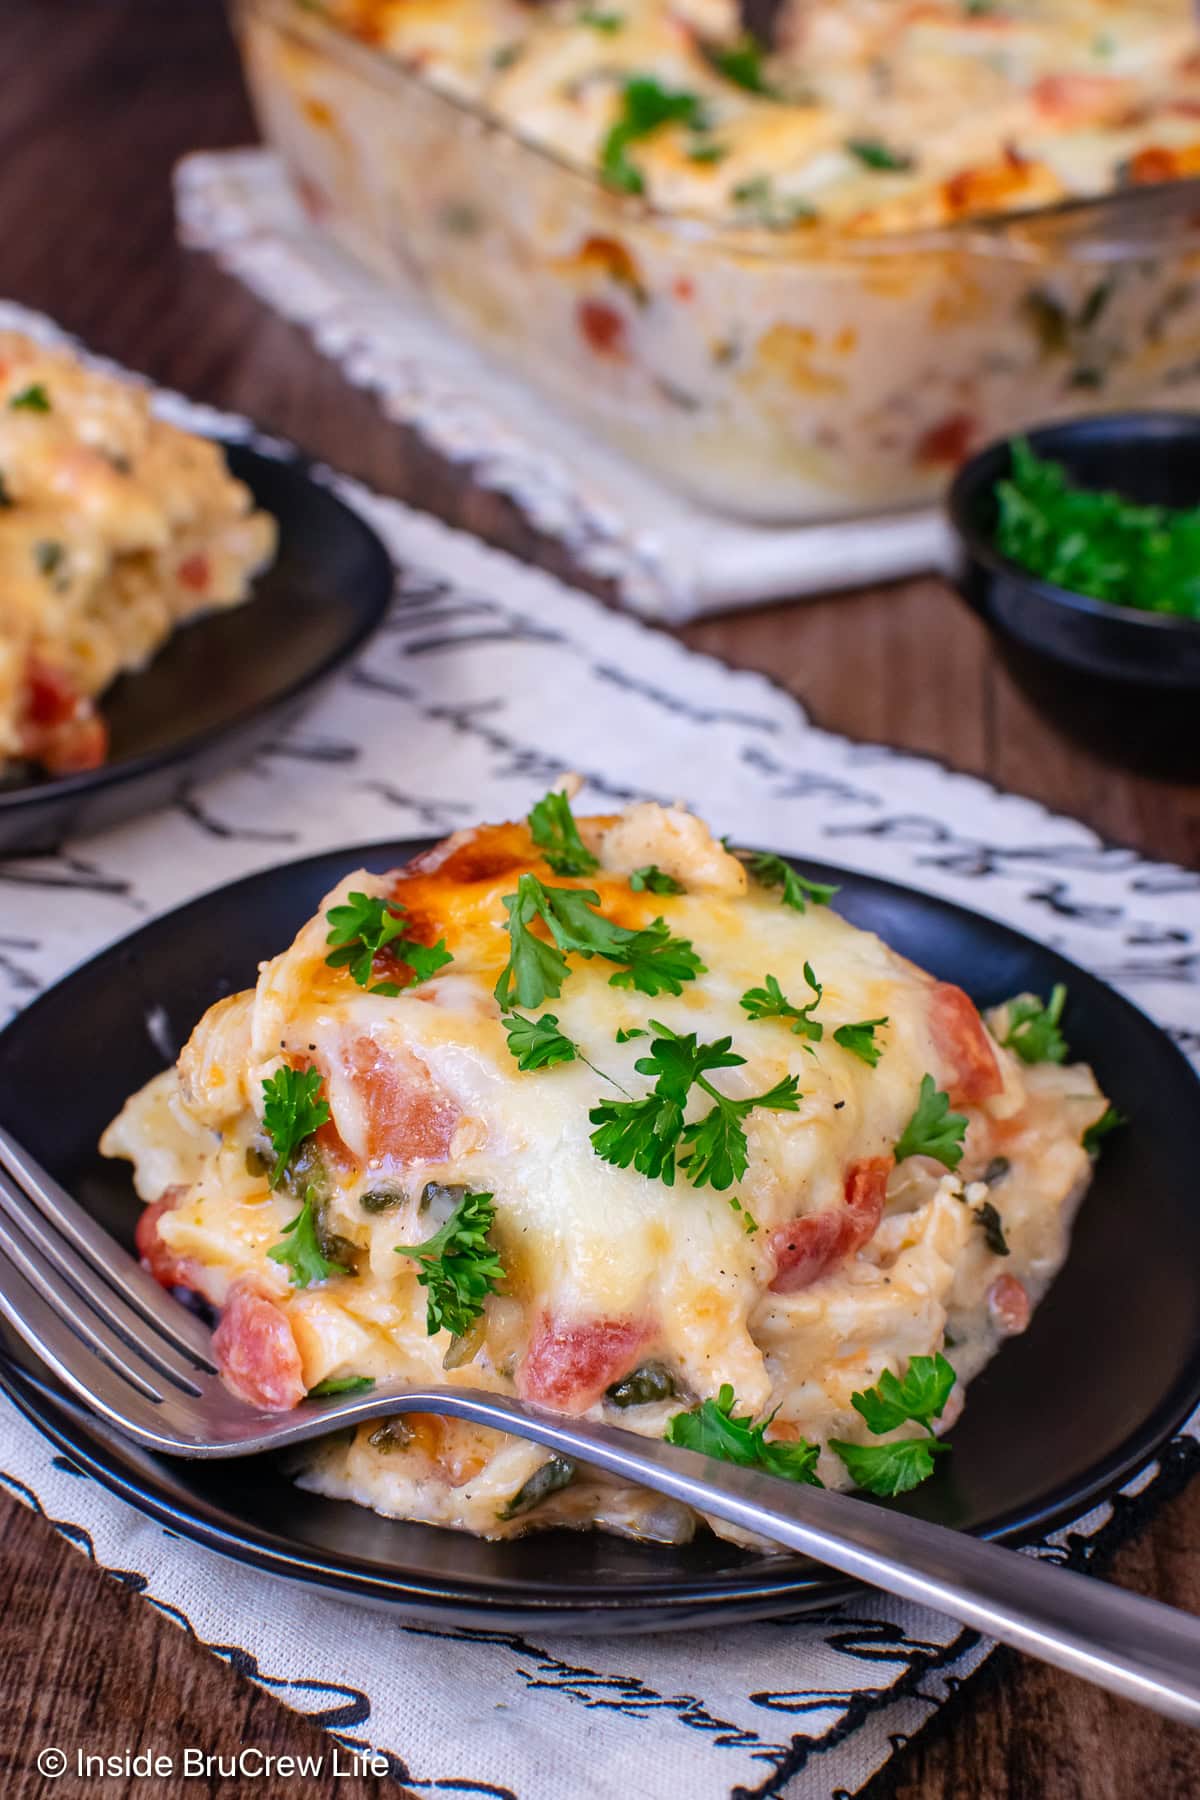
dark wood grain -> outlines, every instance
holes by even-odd
[[[473,488],[318,358],[300,332],[276,319],[206,259],[174,245],[169,187],[171,164],[188,149],[246,142],[253,131],[227,30],[214,0],[4,0],[0,8],[0,294],[45,310],[96,348],[200,399],[246,412],[330,462],[562,574],[575,574],[560,547],[531,531],[504,500]],[[794,606],[778,605],[694,625],[680,634],[693,646],[769,674],[795,692],[823,726],[919,751],[1081,817],[1110,837],[1194,867],[1200,858],[1200,784],[1131,775],[1073,744],[1023,696],[976,623],[938,580],[922,579]],[[46,1523],[9,1500],[1,1501],[0,1795],[18,1800],[76,1799],[77,1784],[44,1782],[31,1768],[36,1749],[46,1742],[114,1750],[195,1745],[225,1755],[247,1742],[275,1751],[313,1752],[324,1742],[315,1728],[214,1658],[62,1543]],[[897,1800],[1124,1800],[1143,1792],[1162,1800],[1200,1793],[1200,1739],[1030,1663],[1010,1660],[999,1679],[971,1694],[948,1730],[909,1747],[894,1779]],[[1200,1486],[1173,1500],[1114,1563],[1116,1579],[1200,1611]],[[398,1794],[397,1782],[255,1783],[260,1797]],[[127,1782],[103,1786],[110,1797],[234,1793],[230,1783]]]

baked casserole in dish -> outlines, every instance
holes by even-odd
[[[255,508],[249,489],[228,472],[221,447],[154,416],[146,390],[15,331],[0,336],[0,776],[20,775],[25,764],[58,776],[93,768],[105,761],[108,731],[94,701],[118,674],[140,668],[160,649],[177,625],[212,609],[236,605],[248,596],[252,579],[275,555],[275,520]]]
[[[230,1388],[268,1412],[389,1381],[487,1388],[806,1479],[896,1493],[925,1478],[969,1382],[1009,1335],[1023,1331],[1066,1254],[1073,1214],[1090,1180],[1092,1143],[1112,1116],[1089,1068],[1071,1063],[1060,1025],[1065,995],[1017,996],[982,1019],[962,989],[935,979],[835,912],[835,895],[778,857],[732,852],[689,813],[649,803],[577,822],[560,791],[520,822],[462,831],[390,875],[348,874],[250,990],[221,998],[200,1021],[177,1063],[132,1097],[101,1140],[105,1154],[131,1159],[143,1210],[136,1235],[144,1262],[165,1286],[190,1290],[219,1314],[213,1351]],[[554,1457],[525,1440],[449,1418],[409,1414],[325,1439],[301,1476],[304,1485],[396,1515],[499,1537],[561,1523],[682,1542],[695,1527],[689,1510]]]
[[[746,37],[730,0],[234,0],[247,76],[266,138],[278,148],[313,219],[383,275],[413,285],[472,339],[640,462],[704,503],[769,522],[831,516],[916,502],[938,491],[949,468],[980,442],[1061,412],[1200,399],[1199,201],[1200,55],[1188,0],[786,0],[769,53]]]

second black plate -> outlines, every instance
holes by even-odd
[[[934,1478],[900,1504],[956,1529],[1020,1539],[1081,1512],[1142,1464],[1200,1399],[1200,1090],[1190,1066],[1162,1032],[1119,995],[1049,950],[997,923],[918,892],[822,865],[804,870],[841,886],[837,909],[986,1005],[1017,992],[1068,984],[1067,1038],[1132,1122],[1107,1142],[1065,1266],[1027,1334],[1011,1342],[977,1381]],[[0,1378],[14,1399],[75,1461],[151,1516],[239,1561],[417,1616],[474,1625],[632,1631],[783,1614],[826,1603],[845,1587],[809,1561],[745,1553],[703,1531],[688,1547],[645,1546],[597,1533],[556,1531],[498,1544],[378,1515],[301,1491],[271,1458],[204,1464],[155,1458],[126,1443],[53,1389],[26,1351],[9,1340]],[[127,1245],[138,1209],[125,1166],[103,1161],[94,1148],[102,1130],[130,1092],[160,1069],[163,1028],[177,1046],[216,997],[252,982],[258,960],[278,952],[341,875],[361,864],[380,871],[404,862],[422,845],[406,842],[332,853],[262,872],[165,915],[66,977],[0,1033],[0,1112],[4,1124]],[[60,1103],[69,1067],[70,1105]]]
[[[230,470],[250,487],[257,503],[279,522],[279,552],[244,604],[181,627],[146,668],[121,678],[103,695],[99,707],[110,729],[110,758],[97,770],[0,788],[0,854],[50,850],[67,837],[94,832],[172,801],[185,786],[245,759],[273,735],[351,658],[387,613],[393,570],[387,550],[368,526],[327,488],[313,481],[298,454],[270,457],[236,444],[225,447]]]

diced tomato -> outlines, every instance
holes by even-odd
[[[142,1264],[157,1281],[166,1288],[185,1287],[200,1291],[194,1275],[195,1265],[191,1259],[178,1257],[162,1240],[158,1228],[160,1217],[178,1207],[188,1190],[184,1187],[175,1186],[167,1188],[162,1195],[144,1208],[135,1225],[135,1245]]]
[[[672,290],[678,300],[687,303],[695,298],[695,284],[690,276],[677,276],[672,283]]]
[[[956,465],[964,459],[970,448],[976,432],[976,422],[972,416],[962,411],[947,416],[928,429],[917,442],[916,461],[923,465]]]
[[[629,1319],[606,1319],[578,1322],[543,1315],[516,1376],[519,1395],[565,1412],[581,1412],[598,1399],[605,1389],[632,1369],[649,1334],[645,1325]]]
[[[591,348],[598,354],[622,361],[627,355],[625,322],[620,313],[609,304],[599,301],[586,299],[580,301],[577,308],[577,321],[581,333]]]
[[[368,1035],[353,1038],[345,1050],[346,1065],[366,1111],[366,1155],[373,1161],[388,1160],[397,1164],[445,1160],[461,1115],[458,1106],[435,1084],[422,1064],[397,1048],[384,1048]]]
[[[1032,100],[1041,113],[1063,123],[1080,124],[1104,120],[1124,98],[1125,88],[1119,80],[1110,75],[1079,72],[1068,72],[1044,76],[1032,88]]]
[[[950,983],[936,983],[933,989],[930,1004],[930,1026],[936,1048],[946,1066],[949,1098],[953,1104],[977,1104],[1003,1091],[1003,1081],[992,1043],[974,1004],[963,990]]]
[[[1026,1290],[1019,1280],[1008,1274],[999,1277],[990,1288],[987,1296],[989,1312],[996,1328],[1003,1335],[1018,1335],[1026,1330],[1031,1319],[1032,1307]]]
[[[770,1285],[772,1292],[789,1293],[803,1290],[870,1241],[878,1227],[886,1195],[887,1180],[894,1161],[890,1156],[862,1159],[849,1166],[844,1179],[843,1205],[798,1218],[773,1232],[769,1241],[776,1260],[776,1273]]]
[[[300,1357],[287,1316],[279,1305],[256,1290],[253,1285],[242,1280],[233,1286],[212,1339],[213,1355],[226,1386],[241,1399],[269,1411],[288,1411],[306,1396]]]
[[[203,592],[209,585],[211,574],[209,559],[204,553],[196,552],[186,557],[179,563],[176,572],[180,585],[196,592]]]
[[[94,768],[104,762],[108,746],[108,730],[88,700],[62,671],[33,657],[26,667],[20,728],[21,752],[24,757],[41,764],[52,774],[67,774]]]

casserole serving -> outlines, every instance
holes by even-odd
[[[144,390],[19,333],[0,333],[0,777],[8,764],[32,763],[57,776],[93,769],[106,759],[108,731],[93,702],[118,674],[147,664],[179,624],[209,610],[235,606],[249,595],[251,580],[273,559],[277,538],[275,521],[255,506],[249,488],[229,473],[221,446],[157,419]]]
[[[948,0],[794,4],[783,13],[778,51],[763,58],[720,0],[531,8],[518,0],[336,1],[238,0],[236,12],[247,72],[265,135],[279,148],[314,219],[387,277],[418,285],[465,333],[634,457],[706,503],[769,521],[842,514],[921,500],[971,447],[1041,416],[1200,393],[1194,176],[1200,167],[1200,77],[1185,0],[1022,0],[975,7]],[[1144,187],[1152,205],[1113,216],[1107,194]],[[1179,206],[1156,204],[1176,182]]]
[[[251,1404],[270,1409],[384,1380],[465,1382],[684,1441],[704,1432],[796,1478],[900,1492],[932,1469],[937,1430],[957,1416],[964,1386],[1007,1336],[1022,1331],[1062,1260],[1107,1103],[1085,1065],[1070,1065],[1059,1024],[1064,996],[1018,997],[983,1022],[963,990],[932,978],[832,911],[832,894],[776,858],[733,855],[688,814],[646,803],[616,818],[573,821],[562,795],[548,796],[524,822],[463,832],[389,876],[348,875],[284,954],[263,965],[256,989],[221,999],[201,1021],[178,1063],[129,1099],[101,1146],[135,1163],[142,1258],[164,1284],[190,1289],[221,1314],[213,1345],[228,1384]],[[415,1418],[328,1442],[303,1482],[389,1513],[499,1536],[566,1522],[681,1542],[695,1523],[687,1511],[551,1462],[530,1444],[447,1419]],[[868,1400],[929,1376],[937,1395],[897,1418]]]

